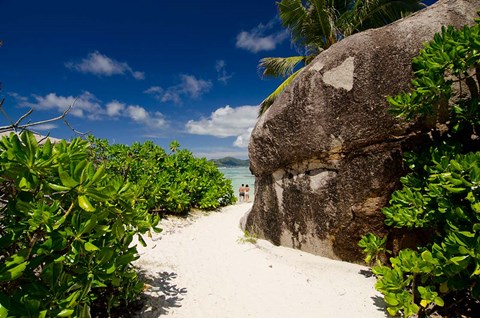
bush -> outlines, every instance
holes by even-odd
[[[388,99],[395,114],[410,119],[425,118],[443,128],[432,133],[434,139],[431,148],[418,154],[407,154],[405,161],[412,171],[401,179],[403,188],[393,193],[389,206],[382,210],[386,218],[385,223],[392,227],[420,228],[430,230],[431,240],[428,245],[413,250],[409,249],[401,250],[397,256],[390,258],[390,266],[373,266],[373,271],[378,277],[376,288],[384,294],[389,314],[394,315],[400,312],[407,317],[418,313],[423,314],[434,310],[436,306],[444,306],[445,299],[451,299],[461,294],[464,299],[480,299],[480,152],[478,131],[480,127],[479,96],[480,64],[480,27],[478,19],[476,25],[457,30],[452,27],[443,28],[413,61],[415,75],[412,91]],[[361,244],[370,260],[378,254],[384,240],[370,234],[362,239]]]
[[[142,185],[147,209],[155,211],[174,213],[186,213],[192,208],[211,210],[234,203],[236,199],[232,188],[231,181],[225,178],[215,165],[204,158],[195,158],[191,152],[185,149],[179,149],[180,145],[175,141],[170,144],[171,153],[167,154],[162,148],[149,141],[142,144],[135,142],[132,146],[118,145],[111,145],[105,140],[90,138],[94,151],[92,155],[97,161],[105,163],[108,170],[115,174],[120,175],[126,180]]]
[[[68,144],[64,141],[54,145],[48,141],[40,147],[31,132],[23,132],[20,138],[14,134],[0,139],[0,188],[1,192],[0,225],[0,317],[90,317],[91,305],[100,304],[109,311],[120,304],[134,300],[144,285],[139,282],[131,263],[138,258],[136,247],[130,246],[135,235],[143,242],[140,235],[155,227],[159,220],[143,208],[141,187],[125,181],[122,177],[107,173],[104,166],[93,163],[90,159],[88,143],[77,138]]]

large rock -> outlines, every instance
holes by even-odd
[[[390,115],[385,97],[408,89],[412,75],[411,60],[419,51],[423,43],[430,40],[445,25],[461,26],[473,23],[480,1],[444,0],[407,18],[385,27],[360,33],[341,41],[322,53],[308,66],[259,120],[253,131],[249,146],[250,168],[256,177],[254,205],[247,219],[247,229],[278,245],[289,246],[331,258],[357,262],[363,259],[356,242],[367,232],[386,233],[380,208],[386,205],[393,190],[397,189],[399,177],[405,173],[402,163],[402,154],[406,147],[412,144],[412,138],[418,138],[421,124],[412,125],[401,122]]]

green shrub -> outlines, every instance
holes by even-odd
[[[110,145],[104,140],[90,138],[93,151],[92,155],[95,159],[105,163],[108,171],[122,176],[127,180],[141,185],[144,189],[145,204],[149,210],[173,213],[186,213],[192,208],[198,208],[209,210],[234,203],[236,199],[232,188],[231,181],[225,178],[215,165],[204,158],[195,158],[191,152],[185,149],[179,149],[180,145],[175,141],[170,144],[171,153],[167,155],[162,148],[149,141],[142,144],[135,142],[132,146],[118,145]]]
[[[474,26],[456,30],[452,27],[443,28],[413,61],[415,75],[412,91],[389,98],[394,114],[414,120],[420,117],[444,126],[441,131],[433,131],[433,143],[429,150],[416,154],[410,153],[405,156],[405,163],[412,171],[401,179],[403,188],[393,193],[389,206],[383,209],[386,224],[393,227],[419,228],[431,231],[431,243],[415,250],[407,249],[401,250],[397,256],[390,258],[390,266],[375,266],[372,271],[379,277],[375,288],[384,294],[389,314],[394,315],[401,313],[406,317],[431,310],[436,306],[443,306],[446,299],[451,299],[453,295],[463,293],[469,298],[480,299],[480,165],[479,139],[480,117],[479,93],[480,65],[480,27],[478,19]],[[367,255],[367,259],[373,259],[383,248],[382,243],[385,239],[369,234],[360,243]],[[454,91],[458,95],[453,98]]]
[[[31,132],[23,132],[20,138],[14,134],[0,139],[0,188],[1,192],[0,225],[0,317],[90,317],[91,305],[101,304],[108,310],[135,299],[143,286],[139,281],[131,263],[138,258],[136,247],[130,245],[135,235],[143,242],[140,235],[155,227],[159,220],[142,207],[142,189],[118,176],[107,173],[103,165],[98,166],[90,160],[88,143],[77,138],[68,144],[64,141],[53,145],[47,140],[43,146],[39,146]]]

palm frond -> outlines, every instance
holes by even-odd
[[[305,29],[305,33],[311,36],[310,41],[315,43],[321,48],[325,49],[332,45],[335,41],[335,24],[337,13],[336,8],[329,4],[324,0],[310,0],[308,23],[304,24]]]
[[[302,68],[298,70],[292,74],[286,79],[266,98],[261,102],[259,112],[259,117],[272,105],[277,98],[284,90],[296,77],[304,68],[302,66]]]
[[[289,29],[292,35],[292,43],[299,43],[305,45],[303,28],[305,19],[307,18],[307,10],[303,5],[302,0],[283,0],[277,3],[279,16],[283,26]]]
[[[359,32],[371,28],[381,27],[404,17],[425,7],[425,5],[418,0],[361,0],[356,2],[354,8],[351,10],[351,14],[345,19],[349,20],[351,27],[350,26],[351,33]]]
[[[259,63],[258,67],[262,72],[262,77],[286,77],[292,74],[297,65],[302,62],[305,62],[307,57],[305,56],[294,56],[290,57],[269,57],[261,59]]]

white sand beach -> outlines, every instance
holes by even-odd
[[[148,247],[138,247],[141,257],[136,263],[148,278],[149,288],[146,293],[147,303],[139,317],[226,318],[242,318],[246,317],[271,318],[347,317],[366,318],[387,317],[381,296],[374,288],[376,279],[368,276],[368,267],[328,259],[284,247],[277,247],[264,240],[258,240],[256,244],[238,242],[244,236],[239,226],[240,218],[252,207],[250,202],[227,207],[220,212],[214,212],[183,223],[188,225],[178,228],[172,228],[172,220],[162,221],[166,230],[150,239],[145,237]]]

